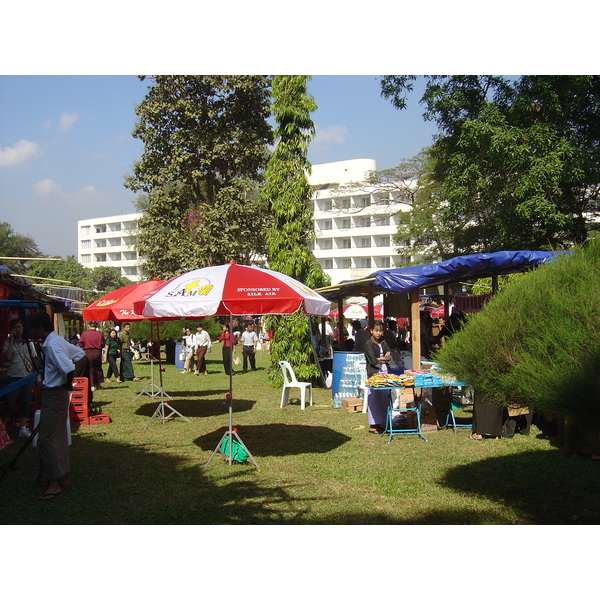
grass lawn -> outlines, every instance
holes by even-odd
[[[600,464],[583,459],[568,459],[553,440],[543,439],[534,427],[530,436],[517,436],[513,439],[473,441],[467,438],[471,430],[445,430],[429,434],[427,443],[416,436],[395,437],[392,441],[368,433],[367,416],[333,409],[330,390],[314,389],[314,405],[301,412],[298,393],[287,407],[279,409],[280,391],[267,384],[268,354],[257,354],[257,371],[233,376],[234,425],[261,469],[257,471],[251,463],[228,465],[220,453],[204,468],[227,426],[229,378],[223,372],[220,346],[208,354],[209,376],[182,375],[173,365],[165,365],[162,388],[173,398],[171,405],[192,422],[177,417],[163,424],[156,418],[144,429],[157,407],[157,399],[144,395],[131,401],[150,381],[150,363],[133,363],[141,382],[109,383],[94,395],[95,404],[111,415],[111,424],[84,426],[73,432],[71,450],[72,486],[50,503],[36,500],[42,491],[36,480],[37,450],[29,446],[14,469],[0,483],[2,524],[544,524],[600,524]],[[0,452],[0,463],[8,464],[22,443],[11,431],[14,443]],[[154,366],[155,383],[159,384],[158,365]]]

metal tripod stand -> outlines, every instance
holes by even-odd
[[[175,415],[179,416],[189,423],[192,422],[185,417],[174,408],[168,404],[168,400],[173,400],[165,391],[164,393],[162,375],[163,370],[160,355],[160,342],[159,323],[156,321],[159,371],[160,386],[156,386],[153,382],[153,355],[151,355],[151,383],[139,394],[132,401],[144,393],[152,397],[160,397],[160,402],[154,413],[143,429],[146,430],[154,418],[159,418],[163,424]],[[149,394],[145,391],[149,388],[153,388],[153,392]],[[150,321],[150,326],[152,331],[152,321]],[[155,394],[154,389],[157,390]]]

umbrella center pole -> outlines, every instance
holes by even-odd
[[[230,466],[234,461],[232,457],[233,439],[234,436],[247,453],[249,458],[257,470],[260,470],[258,465],[248,448],[245,445],[238,434],[233,428],[233,395],[232,390],[233,368],[233,361],[234,339],[232,321],[232,316],[230,313],[230,361],[229,359],[230,369],[229,377],[230,383],[230,388],[228,396],[229,400],[228,417],[228,430],[224,433],[210,457],[205,466],[208,467],[217,452],[221,452]],[[224,454],[221,449],[222,443],[227,438],[229,439],[228,448],[228,452]]]

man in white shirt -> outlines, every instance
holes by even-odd
[[[33,337],[43,339],[44,375],[41,387],[41,407],[38,440],[39,456],[39,477],[47,482],[47,489],[39,499],[44,501],[53,499],[62,492],[64,488],[70,484],[70,462],[67,431],[67,424],[70,395],[75,369],[75,363],[84,359],[85,353],[83,349],[68,343],[55,332],[50,316],[43,311],[30,316],[29,321],[30,330]]]
[[[186,326],[185,346],[186,344],[186,356],[184,365],[184,369],[183,373],[191,373],[194,369],[194,365],[196,354],[196,338],[195,334],[192,334],[190,328]]]
[[[197,329],[197,333],[195,334],[196,352],[196,359],[197,359],[195,372],[196,376],[203,372],[204,376],[208,374],[206,364],[205,356],[208,351],[211,351],[212,345],[209,334],[203,328],[203,324],[198,322]]]
[[[243,365],[243,372],[247,373],[247,364],[249,358],[251,369],[256,371],[255,355],[256,349],[256,345],[258,341],[258,337],[254,330],[254,325],[248,323],[245,331],[241,334]]]

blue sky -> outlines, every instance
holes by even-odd
[[[144,97],[148,84],[133,76],[24,76],[0,76],[0,220],[10,223],[15,232],[31,236],[45,254],[65,256],[76,253],[76,221],[82,219],[135,212],[132,193],[123,187],[123,179],[143,150],[142,144],[131,136],[135,116],[134,109]],[[378,76],[331,76],[317,75],[309,82],[309,89],[319,107],[312,117],[318,131],[308,153],[312,164],[357,158],[374,158],[379,169],[395,166],[401,159],[413,156],[430,143],[435,126],[422,120],[417,93],[413,94],[410,111],[399,111],[380,96]]]

